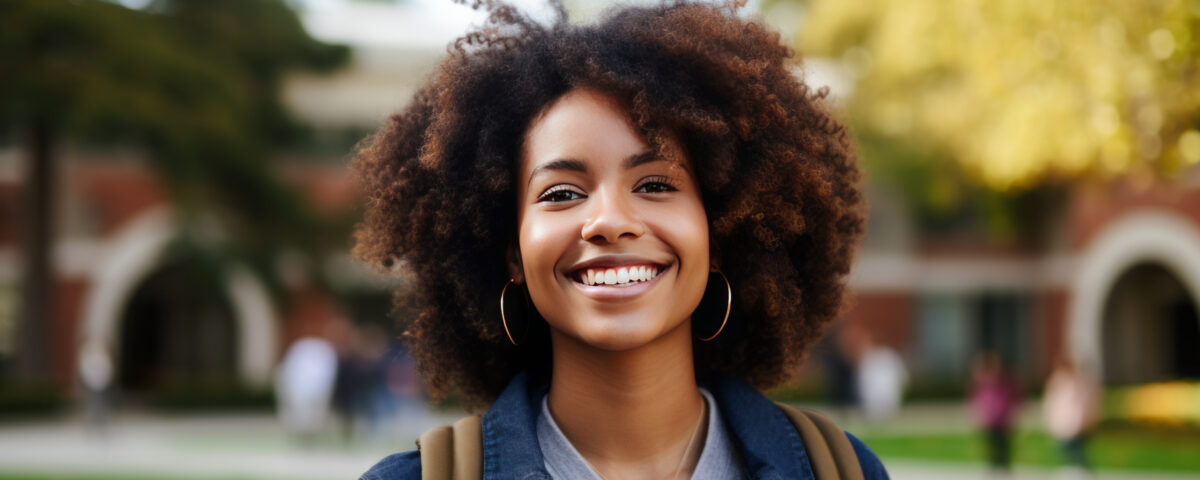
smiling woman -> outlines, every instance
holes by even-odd
[[[609,351],[632,350],[675,331],[679,342],[690,345],[690,331],[681,327],[699,303],[709,268],[708,225],[698,186],[676,141],[670,140],[663,146],[674,158],[657,155],[636,131],[626,110],[614,99],[592,88],[574,88],[552,103],[530,127],[520,161],[518,186],[517,195],[519,265],[512,265],[513,274],[523,277],[538,313],[549,323],[552,343],[565,345],[554,350],[556,365],[578,357],[567,345],[567,336],[587,346]]]
[[[757,393],[787,377],[843,303],[844,281],[864,222],[858,171],[846,131],[822,107],[823,92],[812,92],[792,75],[788,49],[760,23],[735,18],[736,8],[684,3],[617,10],[596,26],[538,25],[504,4],[490,4],[490,28],[462,38],[431,82],[359,150],[355,163],[369,200],[357,237],[356,254],[386,269],[400,260],[417,275],[416,289],[406,298],[421,313],[406,326],[404,334],[435,397],[459,389],[472,406],[490,405],[481,422],[483,478],[810,478],[824,460],[792,417]],[[386,458],[363,478],[416,478],[421,472],[420,454],[412,452]],[[887,477],[875,456],[853,437],[842,438],[849,459],[871,478]]]

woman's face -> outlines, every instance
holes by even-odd
[[[677,141],[671,140],[665,145],[672,158],[658,157],[631,125],[628,112],[609,96],[591,89],[574,89],[556,100],[534,121],[526,135],[518,180],[519,249],[523,275],[535,306],[556,332],[603,350],[625,350],[645,345],[685,324],[702,297],[709,269],[708,223],[693,172]]]

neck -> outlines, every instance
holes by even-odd
[[[596,349],[552,330],[553,368],[548,402],[551,413],[564,434],[591,465],[606,478],[670,478],[678,470],[685,479],[693,468],[703,448],[704,432],[707,418],[702,417],[704,403],[695,381],[689,322],[683,322],[678,328],[645,346],[618,352]]]

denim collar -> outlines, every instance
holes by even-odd
[[[706,386],[717,400],[718,408],[733,436],[752,479],[814,479],[810,463],[798,433],[780,409],[750,385],[738,378],[723,375]],[[531,381],[527,372],[517,374],[482,418],[484,463],[483,480],[516,479],[550,479],[536,437],[537,406],[549,387],[543,383]]]

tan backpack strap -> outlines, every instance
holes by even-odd
[[[818,480],[863,480],[862,470],[853,447],[846,435],[836,424],[822,414],[812,409],[802,409],[776,402],[800,434],[810,460],[815,475]]]
[[[431,428],[419,437],[416,443],[420,453],[422,480],[452,480],[453,466],[453,435],[451,426],[442,426]]]
[[[481,419],[480,415],[472,415],[459,420],[453,425],[454,471],[454,480],[478,480],[482,478],[482,465],[483,461]]]
[[[482,478],[482,449],[481,416],[474,415],[462,419],[451,426],[444,425],[430,429],[420,436],[416,443],[420,452],[422,480],[477,480]]]

